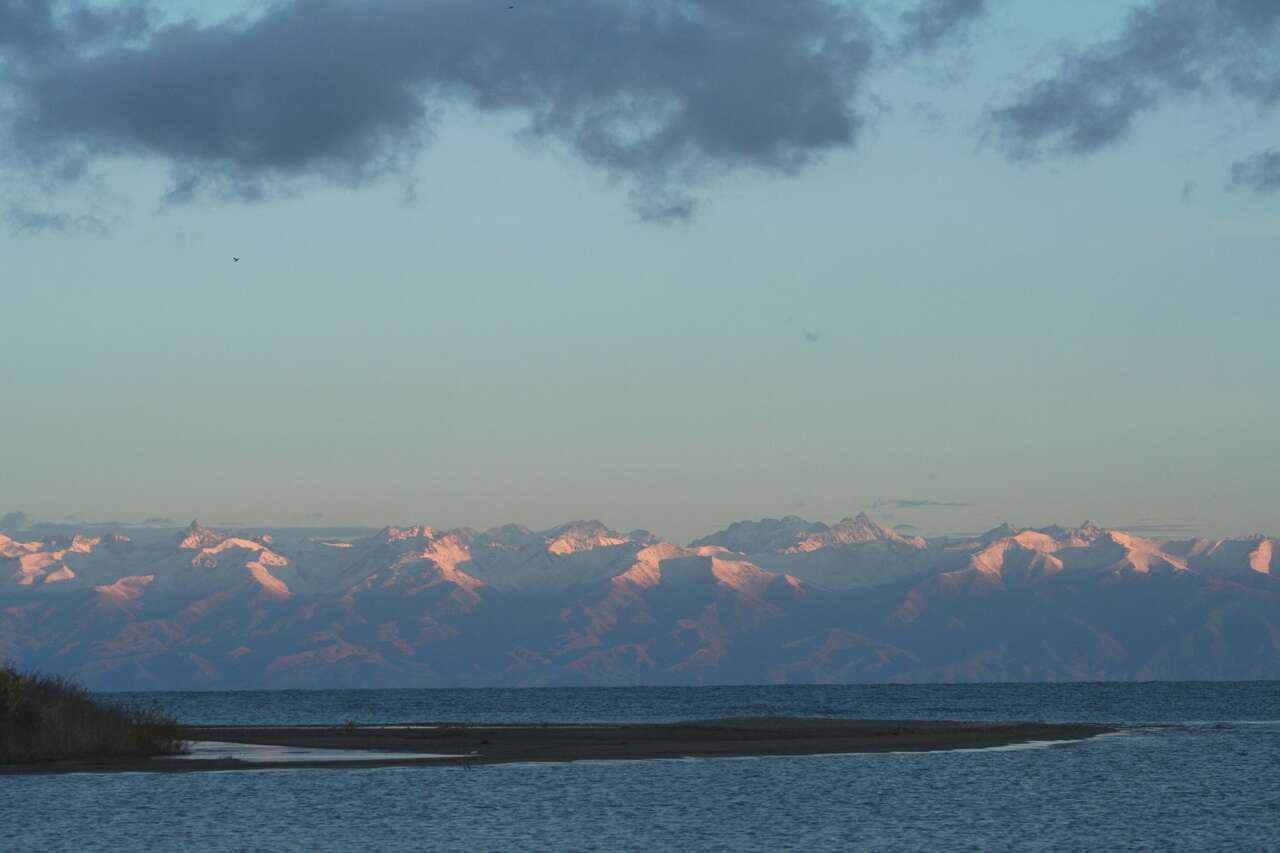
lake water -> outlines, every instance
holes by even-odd
[[[219,724],[662,721],[757,714],[894,718],[1019,719],[1126,723],[1134,728],[1123,734],[1049,748],[945,753],[483,766],[474,768],[409,768],[0,777],[0,847],[6,851],[157,850],[664,850],[810,849],[939,850],[1280,850],[1280,683],[1120,684],[352,691],[116,695],[119,700],[158,702],[185,722]]]

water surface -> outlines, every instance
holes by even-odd
[[[1037,749],[841,756],[368,769],[280,770],[166,775],[140,774],[0,777],[0,817],[6,849],[17,850],[408,850],[439,849],[673,850],[684,849],[1066,850],[1089,849],[1280,850],[1280,683],[1225,684],[888,686],[494,691],[354,691],[149,695],[190,723],[401,723],[459,720],[514,722],[652,721],[751,714],[1097,721],[1134,724],[1126,734]]]

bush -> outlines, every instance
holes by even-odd
[[[176,721],[153,709],[117,706],[95,698],[84,688],[64,678],[19,672],[12,667],[4,666],[0,668],[0,764],[27,763],[73,759],[105,759],[177,754],[185,750]]]

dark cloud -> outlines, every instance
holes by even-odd
[[[33,50],[57,40],[59,30],[54,21],[52,4],[40,0],[0,0],[0,46],[21,48],[25,50]]]
[[[878,499],[872,504],[872,509],[883,509],[887,508],[900,510],[967,507],[973,505],[966,502],[939,501],[926,499],[894,499],[890,500]]]
[[[97,234],[103,234],[107,232],[106,224],[96,217],[88,214],[73,215],[50,211],[34,209],[16,203],[10,205],[0,218],[6,222],[14,235],[44,232],[66,233],[75,232]]]
[[[89,48],[108,42],[135,38],[145,32],[149,21],[149,10],[140,2],[118,3],[113,8],[101,8],[80,0],[0,0],[0,50],[28,58],[52,52]]]
[[[1280,149],[1269,149],[1232,165],[1230,172],[1230,185],[1235,188],[1247,188],[1259,193],[1269,194],[1280,191]]]
[[[691,221],[696,211],[697,201],[686,192],[665,186],[643,186],[635,188],[629,193],[629,202],[643,221],[654,223],[681,223]]]
[[[1280,52],[1276,43],[1280,28],[1280,4],[1273,0],[1160,0],[1137,7],[1129,14],[1118,36],[1062,56],[1055,74],[1030,83],[1009,102],[989,112],[990,136],[1008,155],[1018,160],[1056,154],[1088,154],[1115,143],[1130,133],[1136,119],[1170,99],[1221,91],[1268,106],[1280,99]]]
[[[185,21],[146,29],[142,11],[98,12],[87,4],[34,2],[0,0],[0,13],[19,23],[9,34],[8,132],[4,147],[27,167],[47,174],[78,175],[108,156],[148,158],[171,166],[170,202],[210,194],[254,201],[314,178],[354,185],[390,172],[404,174],[444,113],[455,106],[524,116],[529,138],[560,142],[590,164],[630,184],[632,204],[647,219],[675,222],[692,216],[695,201],[688,189],[734,169],[793,174],[828,151],[855,146],[867,120],[859,103],[878,36],[876,26],[849,5],[831,0],[625,0],[585,3],[557,0],[507,6],[472,0],[282,0],[258,16],[208,26]],[[917,44],[939,38],[925,21],[931,12],[954,16],[956,3],[928,3],[912,20]]]
[[[900,15],[901,30],[898,46],[903,53],[926,53],[935,50],[944,42],[965,31],[986,12],[986,0],[920,0],[915,6]]]

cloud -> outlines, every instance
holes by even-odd
[[[1116,36],[1082,49],[1064,52],[1054,73],[1024,86],[1008,103],[988,111],[989,138],[1014,160],[1067,154],[1088,155],[1125,139],[1141,115],[1153,111],[1169,100],[1221,91],[1268,107],[1280,100],[1280,51],[1276,50],[1280,26],[1280,4],[1272,0],[1159,0],[1135,7]]]
[[[118,3],[114,8],[102,8],[80,0],[0,0],[0,49],[29,58],[38,55],[64,51],[76,47],[91,47],[106,42],[132,38],[146,31],[150,15],[148,8],[141,2]]]
[[[937,105],[926,101],[918,101],[911,106],[911,114],[920,121],[924,128],[931,134],[935,134],[942,130],[946,122],[946,115]]]
[[[986,0],[922,0],[900,15],[901,31],[898,43],[899,50],[904,53],[927,53],[935,50],[943,43],[968,30],[986,11]]]
[[[662,186],[656,187],[642,187],[634,189],[629,193],[629,199],[633,208],[643,221],[663,224],[682,223],[691,221],[696,211],[698,201],[686,192]]]
[[[254,202],[317,179],[355,186],[384,174],[405,174],[446,112],[454,107],[524,117],[526,137],[562,144],[588,164],[629,185],[632,205],[648,221],[682,221],[693,215],[696,199],[689,191],[733,170],[792,175],[830,151],[855,147],[868,121],[859,104],[880,32],[867,17],[837,0],[664,0],[579,3],[557,0],[516,5],[458,0],[281,0],[254,17],[207,25],[187,21],[158,25],[138,6],[107,13],[85,3],[0,0],[0,13],[16,25],[4,31],[8,86],[0,98],[11,105],[0,129],[9,161],[47,177],[82,175],[107,157],[140,158],[165,163],[173,174],[167,200],[176,203],[210,195]],[[912,20],[913,41],[922,46],[943,35],[926,24],[931,13],[955,17],[957,3],[925,3]]]
[[[1199,529],[1196,525],[1188,523],[1159,523],[1150,522],[1128,525],[1116,525],[1111,528],[1126,532],[1144,534],[1171,534],[1196,533]]]
[[[0,217],[9,225],[11,232],[15,235],[46,232],[65,233],[76,232],[94,234],[105,234],[108,229],[100,219],[91,215],[72,215],[26,207],[15,203],[10,205],[6,212]]]
[[[940,501],[924,499],[877,499],[872,505],[872,509],[883,509],[887,508],[901,510],[947,508],[955,508],[972,506],[972,504],[965,502]]]
[[[1234,188],[1247,188],[1259,193],[1268,194],[1280,191],[1280,149],[1270,149],[1258,153],[1248,159],[1234,163],[1230,170],[1229,183]]]

